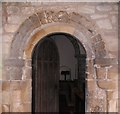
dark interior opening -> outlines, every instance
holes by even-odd
[[[32,112],[58,112],[70,114],[73,114],[77,112],[85,113],[85,80],[86,76],[85,72],[86,68],[86,52],[83,46],[82,45],[75,37],[68,34],[62,33],[56,33],[48,35],[38,42],[33,51],[32,62]]]

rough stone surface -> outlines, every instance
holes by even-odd
[[[109,69],[108,68],[107,78],[110,79],[117,79],[118,77],[118,66],[116,66],[118,65],[114,66]]]
[[[92,17],[90,18],[95,19],[99,19],[108,17],[108,15],[104,14],[95,14],[90,16]]]
[[[22,79],[21,74],[22,76],[22,69],[21,68],[13,67],[12,69],[11,67],[10,75],[10,79],[13,80],[21,80]]]
[[[11,100],[10,96],[11,96],[9,91],[3,91],[2,94],[2,104],[10,104],[10,98]]]
[[[9,16],[8,19],[8,23],[13,24],[15,24],[20,25],[22,21],[23,22],[25,20],[24,17],[16,16],[17,15],[13,16]]]
[[[103,80],[102,81],[98,81],[98,86],[103,89],[113,90],[117,88],[118,87],[118,83],[117,85],[116,81]]]
[[[18,25],[12,25],[14,24],[9,25],[11,24],[6,24],[4,30],[5,28],[5,31],[9,33],[13,33],[17,31],[18,27]]]
[[[118,101],[116,100],[110,100],[108,104],[109,109],[108,107],[109,110],[107,111],[112,112],[110,111],[115,112],[116,112],[116,109],[118,105]]]
[[[97,25],[102,29],[112,29],[112,27],[111,23],[109,19],[102,19],[104,20],[99,20],[97,21]]]
[[[10,14],[16,14],[20,13],[20,8],[17,6],[8,6],[7,9],[7,13]]]
[[[10,112],[10,105],[5,104],[3,105],[2,106],[2,112],[8,112],[6,113]]]
[[[31,76],[32,72],[31,74],[32,68],[30,67],[27,67],[23,68],[23,74],[22,78],[25,79],[31,79],[32,77]]]
[[[97,68],[96,70],[96,74],[98,79],[105,79],[107,77],[106,74],[106,68]]]
[[[95,11],[95,7],[93,6],[86,6],[78,8],[78,12],[80,13],[93,14]]]
[[[21,89],[20,82],[21,81],[16,81],[14,80],[10,82],[10,89],[13,90],[20,90]]]
[[[112,9],[112,7],[110,5],[102,4],[99,6],[97,6],[97,10],[105,12],[103,11],[111,11]]]
[[[2,90],[5,91],[9,91],[10,89],[10,81],[3,81],[2,84]]]

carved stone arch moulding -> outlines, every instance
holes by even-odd
[[[23,55],[24,49],[26,45],[26,43],[29,39],[29,38],[33,32],[34,31],[38,28],[42,30],[45,34],[45,30],[40,28],[44,27],[43,26],[51,24],[56,25],[59,23],[61,23],[57,25],[60,26],[62,23],[63,30],[55,31],[56,32],[64,32],[64,31],[69,33],[73,35],[73,34],[77,36],[80,33],[84,35],[83,38],[84,36],[83,40],[86,42],[88,42],[88,44],[93,51],[95,55],[95,56],[99,58],[100,56],[104,57],[106,54],[104,43],[102,40],[101,36],[96,32],[96,29],[94,23],[93,23],[83,16],[74,12],[70,13],[68,13],[65,11],[53,12],[55,11],[41,11],[43,12],[39,12],[35,14],[34,14],[24,21],[20,27],[19,28],[14,37],[12,44],[10,56],[11,60],[13,58],[19,58],[23,59]],[[58,28],[59,30],[59,27],[55,27],[57,28],[52,28],[54,29]],[[49,30],[48,34],[50,32]],[[67,29],[69,30],[64,30]],[[82,44],[82,41],[81,42]]]
[[[87,69],[86,74],[87,72],[87,79],[86,77],[87,82],[86,101],[86,111],[91,112],[91,111],[96,109],[97,108],[94,108],[99,106],[99,111],[103,112],[106,111],[102,108],[102,104],[105,101],[104,99],[100,100],[99,92],[103,92],[103,96],[105,96],[105,94],[97,85],[96,76],[95,64],[99,63],[99,60],[103,60],[103,64],[104,66],[106,54],[105,45],[99,33],[97,33],[96,28],[93,22],[89,20],[85,17],[79,14],[74,12],[70,13],[68,13],[65,11],[61,11],[57,12],[53,11],[42,11],[37,13],[36,13],[31,16],[22,23],[15,35],[13,40],[11,49],[10,56],[6,63],[12,66],[12,67],[17,66],[21,69],[23,70],[21,78],[22,79],[26,80],[28,76],[26,76],[26,74],[30,75],[29,77],[31,80],[31,74],[28,72],[31,72],[31,60],[32,52],[33,49],[40,39],[49,34],[54,33],[60,32],[63,33],[67,33],[77,38],[83,45],[86,51],[87,57],[86,62]],[[95,95],[98,101],[96,105],[95,103],[93,108],[90,104],[95,100],[91,99]],[[25,70],[29,68],[30,68],[29,70]],[[92,91],[96,88],[96,90]],[[103,102],[101,103],[98,102]]]

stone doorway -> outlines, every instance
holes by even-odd
[[[46,36],[39,41],[36,45],[33,50],[32,61],[32,111],[35,112],[67,112],[71,113],[76,112],[85,112],[85,78],[86,54],[85,50],[82,45],[76,38],[69,34],[61,33],[55,33]]]

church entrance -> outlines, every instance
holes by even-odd
[[[45,37],[41,40],[38,42],[33,51],[32,60],[32,112],[63,112],[67,113],[72,114],[75,112],[80,112],[85,113],[85,81],[86,73],[85,75],[86,65],[86,53],[84,48],[80,42],[74,37],[68,34],[62,33],[54,33],[56,34],[51,34]]]

